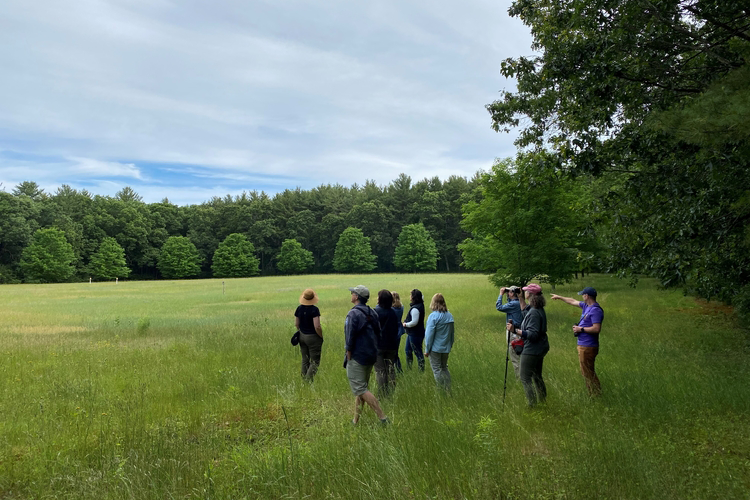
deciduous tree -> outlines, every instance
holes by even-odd
[[[280,272],[284,274],[302,274],[311,268],[314,262],[312,252],[304,249],[300,243],[294,239],[286,239],[283,243],[278,258],[277,267]]]
[[[259,270],[259,261],[255,254],[255,250],[253,244],[249,242],[245,235],[234,233],[226,237],[213,254],[212,270],[215,277],[246,277],[258,275]]]
[[[182,278],[193,277],[200,273],[200,256],[195,246],[187,237],[177,236],[172,236],[167,239],[159,254],[158,263],[158,268],[162,275],[167,278]]]
[[[480,202],[470,202],[465,207],[464,227],[474,236],[460,244],[465,266],[470,269],[491,273],[490,279],[496,286],[523,285],[535,278],[554,284],[568,282],[577,269],[577,247],[589,242],[580,236],[585,226],[585,218],[576,213],[577,199],[582,193],[572,181],[560,178],[544,166],[546,155],[519,155],[516,161],[504,160],[496,163],[491,172],[480,177],[480,187],[483,197]]]
[[[333,264],[336,271],[342,273],[359,273],[372,271],[376,266],[376,257],[371,250],[369,238],[365,237],[361,229],[349,227],[343,231],[338,240],[336,247]]]
[[[98,278],[110,279],[121,278],[129,276],[131,272],[126,263],[124,250],[113,237],[108,237],[103,239],[97,252],[91,258],[89,269],[92,275]]]
[[[394,263],[397,268],[408,272],[427,271],[435,271],[437,263],[437,250],[433,239],[422,223],[407,225],[403,227],[398,237],[398,242],[395,250]]]
[[[29,245],[23,250],[20,265],[26,280],[30,282],[43,282],[52,283],[65,281],[72,276],[75,270],[73,264],[75,257],[73,249],[66,239],[64,232],[56,228],[44,228],[36,231]]]

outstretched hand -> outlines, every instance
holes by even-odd
[[[559,295],[555,294],[551,294],[551,299],[554,300],[561,300],[563,297]]]

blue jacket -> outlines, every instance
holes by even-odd
[[[427,320],[425,336],[425,352],[450,353],[454,341],[454,319],[450,312],[440,312],[434,311],[429,316]]]
[[[518,328],[523,321],[523,316],[521,310],[520,303],[518,299],[509,300],[506,304],[503,304],[503,293],[498,298],[496,304],[496,308],[498,311],[506,313],[506,323],[510,320],[512,320],[514,325]]]

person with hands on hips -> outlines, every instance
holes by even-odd
[[[590,396],[597,396],[601,395],[601,385],[595,370],[595,360],[599,351],[599,338],[604,313],[597,301],[597,291],[592,287],[586,287],[577,294],[582,296],[582,301],[553,294],[550,296],[554,300],[559,300],[582,309],[581,317],[578,323],[572,327],[574,336],[578,339],[577,346],[580,368]]]

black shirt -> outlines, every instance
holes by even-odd
[[[314,325],[313,318],[320,316],[320,312],[317,306],[313,305],[299,305],[295,312],[295,317],[300,318],[300,324],[299,329],[302,334],[317,334]]]

